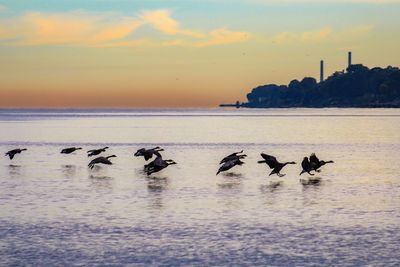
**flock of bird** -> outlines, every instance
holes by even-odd
[[[172,159],[164,160],[160,152],[165,150],[157,146],[149,149],[143,148],[140,149],[133,155],[137,157],[143,157],[147,161],[154,157],[156,158],[149,163],[144,165],[144,172],[148,175],[161,171],[171,165],[178,164]],[[326,164],[334,162],[330,160],[328,161],[321,160],[313,153],[308,157],[304,157],[301,163],[302,170],[300,174],[307,173],[312,176],[315,174],[311,172],[320,172],[320,168]],[[217,175],[222,172],[227,171],[236,166],[240,166],[244,164],[243,160],[248,156],[241,151],[233,153],[223,158],[220,162],[220,166],[216,174]],[[287,165],[296,164],[294,161],[282,163],[278,161],[276,157],[264,153],[260,153],[263,160],[258,161],[259,164],[267,164],[272,170],[269,175],[275,174],[281,178],[286,174],[281,174],[282,169]],[[113,163],[109,160],[117,155],[111,155],[109,156],[100,156],[95,158],[89,162],[88,167],[92,170],[96,164],[101,164],[110,165]],[[9,151],[4,155],[9,157],[11,161],[17,155],[27,150],[26,148],[22,149],[18,148]],[[90,157],[98,155],[105,152],[110,147],[102,147],[104,148],[95,149],[87,151],[87,156]],[[61,150],[60,154],[70,154],[83,148],[80,147],[70,147]]]

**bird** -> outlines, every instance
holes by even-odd
[[[244,164],[244,162],[240,160],[241,158],[239,157],[237,157],[229,161],[224,162],[220,167],[217,172],[216,175],[217,175],[221,172],[226,171],[238,165],[240,166]]]
[[[106,149],[110,148],[108,147],[103,147],[105,148],[91,150],[87,151],[88,155],[88,157],[89,157],[100,154],[101,153],[106,151]]]
[[[109,159],[117,156],[115,155],[110,155],[112,156],[102,157],[104,156],[98,157],[96,158],[91,161],[88,165],[89,168],[92,169],[93,169],[96,164],[99,164],[112,165],[112,163]]]
[[[153,173],[158,172],[164,169],[170,165],[178,164],[173,160],[163,160],[161,154],[157,151],[154,152],[154,153],[156,157],[153,161],[146,165],[145,166],[144,171],[148,174],[146,175],[150,175]]]
[[[313,168],[316,172],[320,172],[319,168],[320,168],[326,164],[329,163],[334,163],[334,161],[330,160],[329,161],[319,160],[315,153],[312,153],[309,158],[311,165],[312,163]]]
[[[138,157],[143,156],[146,161],[147,161],[152,158],[155,153],[156,152],[163,151],[165,150],[161,148],[157,146],[158,147],[156,147],[149,149],[142,148],[138,150],[137,151],[134,155],[136,157]]]
[[[296,162],[290,162],[280,163],[276,158],[276,157],[263,153],[259,154],[265,159],[261,161],[258,161],[258,163],[266,163],[272,170],[270,174],[268,175],[270,176],[274,174],[276,174],[280,177],[282,177],[286,175],[284,174],[280,174],[280,172],[282,169],[284,167],[289,164],[296,164]]]
[[[15,155],[27,150],[28,149],[24,148],[22,149],[15,149],[11,150],[6,153],[5,152],[5,156],[9,156],[10,160],[12,160],[13,159]]]
[[[222,164],[229,161],[233,160],[237,158],[243,159],[248,156],[244,154],[242,155],[238,155],[244,152],[243,151],[243,150],[239,152],[235,152],[227,156],[220,161],[220,164]]]
[[[76,151],[76,150],[80,150],[83,148],[79,147],[71,147],[63,149],[62,149],[60,153],[63,154],[70,154]]]
[[[302,169],[301,173],[298,175],[302,175],[302,174],[307,172],[308,174],[314,176],[312,175],[315,175],[310,172],[314,170],[314,168],[313,164],[309,161],[308,157],[304,157],[302,163],[301,162]]]

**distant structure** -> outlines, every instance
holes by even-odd
[[[324,62],[322,59],[320,62],[320,82],[323,82],[324,80]]]
[[[352,64],[352,52],[350,52],[352,51],[348,52],[348,69]]]

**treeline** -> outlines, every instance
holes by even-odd
[[[264,108],[291,107],[400,107],[400,69],[396,67],[381,68],[377,67],[370,69],[360,64],[358,65],[351,65],[346,72],[336,72],[324,81],[319,83],[313,78],[307,77],[300,81],[296,80],[291,81],[288,86],[271,84],[260,86],[254,89],[247,96],[248,102],[240,105],[245,107]]]

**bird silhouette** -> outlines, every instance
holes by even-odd
[[[93,169],[96,164],[99,164],[112,165],[112,163],[109,159],[117,156],[115,155],[110,155],[112,156],[102,157],[104,156],[98,157],[96,158],[91,161],[88,165],[89,168],[92,169]]]
[[[138,157],[143,156],[146,161],[147,161],[152,158],[155,153],[156,152],[163,151],[165,150],[161,148],[157,146],[158,147],[156,147],[149,149],[142,148],[138,150],[137,151],[134,155],[134,156]]]
[[[282,163],[277,160],[276,157],[263,153],[261,153],[261,156],[265,159],[261,161],[258,161],[258,163],[266,163],[272,170],[270,174],[268,175],[270,176],[274,174],[276,174],[280,177],[282,177],[286,175],[284,174],[280,174],[280,172],[283,168],[284,167],[289,164],[297,164],[294,162],[288,162]]]
[[[106,151],[106,149],[110,148],[106,146],[106,147],[100,149],[96,149],[87,151],[88,155],[88,157],[89,157],[100,154],[101,153]]]
[[[329,161],[319,160],[315,153],[312,153],[309,158],[309,160],[313,167],[313,170],[317,171],[315,172],[320,172],[320,170],[319,169],[326,164],[330,163],[334,163],[334,161],[330,160]]]
[[[154,154],[156,157],[153,161],[146,165],[145,164],[144,171],[148,174],[146,175],[150,175],[153,173],[159,172],[160,171],[166,168],[170,165],[178,164],[174,161],[169,159],[170,160],[163,160],[161,154],[157,151],[155,151]]]
[[[304,173],[309,173],[307,174],[314,176],[312,175],[315,175],[310,172],[314,170],[314,168],[313,164],[309,161],[308,157],[304,157],[302,163],[301,162],[302,169],[301,173],[298,175],[302,175]]]
[[[63,154],[70,154],[76,151],[76,150],[80,150],[83,148],[79,147],[69,147],[71,148],[66,148],[62,149],[60,153]]]
[[[240,166],[244,164],[244,162],[239,159],[241,159],[240,156],[237,156],[237,157],[229,161],[226,161],[221,165],[216,174],[217,175],[222,172],[226,171],[236,166]]]
[[[244,154],[242,155],[238,155],[244,152],[243,151],[243,150],[239,152],[235,152],[223,158],[220,162],[220,164],[223,164],[224,163],[238,158],[243,159],[248,156]]]
[[[6,153],[5,152],[5,156],[9,156],[10,160],[12,160],[13,159],[15,155],[27,150],[28,149],[24,148],[22,149],[15,149],[11,150]]]

